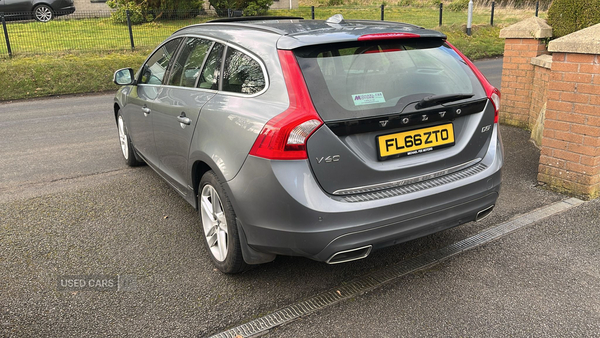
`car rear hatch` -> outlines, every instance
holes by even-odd
[[[445,37],[424,37],[414,34],[364,34],[355,41],[336,43],[314,44],[293,49],[316,111],[324,123],[307,141],[306,148],[313,173],[323,189],[331,195],[347,196],[395,188],[473,169],[486,153],[496,119],[495,108],[489,98],[489,85],[452,46],[445,42]]]

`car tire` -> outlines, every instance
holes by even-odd
[[[202,177],[199,184],[198,193],[198,209],[199,215],[202,225],[202,232],[206,249],[214,265],[222,272],[228,274],[234,274],[246,270],[249,266],[243,259],[239,235],[237,229],[235,212],[225,191],[222,184],[217,177],[212,171],[208,171]]]
[[[42,4],[37,6],[33,9],[34,18],[38,21],[41,22],[47,22],[53,19],[54,15],[52,8],[47,5]]]
[[[136,155],[135,150],[133,146],[129,137],[125,123],[120,110],[119,110],[117,114],[117,125],[122,153],[127,165],[133,167],[138,166],[143,164],[143,162],[139,160]]]

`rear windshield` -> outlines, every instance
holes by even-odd
[[[428,96],[435,95],[474,94],[468,101],[485,97],[484,89],[468,66],[457,53],[439,39],[407,39],[405,40],[362,42],[303,47],[294,51],[301,68],[316,109],[326,122],[378,116],[415,110],[415,103]]]

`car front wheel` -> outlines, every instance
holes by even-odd
[[[42,22],[46,22],[51,21],[54,15],[53,11],[49,6],[42,4],[43,5],[39,5],[34,8],[34,16],[37,21]]]
[[[221,272],[231,274],[244,271],[248,266],[243,259],[237,227],[235,214],[232,206],[217,176],[211,170],[203,175],[199,185],[198,193],[199,210],[207,252],[210,256],[213,263]]]

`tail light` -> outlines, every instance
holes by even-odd
[[[448,46],[450,46],[466,63],[471,69],[474,73],[484,88],[487,96],[494,106],[495,114],[494,122],[498,124],[499,117],[500,101],[501,95],[500,91],[491,84],[487,79],[468,58],[457,49],[453,45],[448,42],[446,42]]]
[[[495,118],[493,122],[498,123],[499,118],[500,100],[500,92],[498,89],[494,88],[491,94],[492,95],[488,95],[489,99],[490,99],[494,106],[495,112]]]
[[[289,106],[287,110],[269,120],[263,128],[250,151],[250,155],[273,160],[296,160],[307,159],[306,144],[308,139],[323,123],[316,111],[312,102],[302,74],[293,52],[288,50],[279,50],[278,53],[289,97]]]

